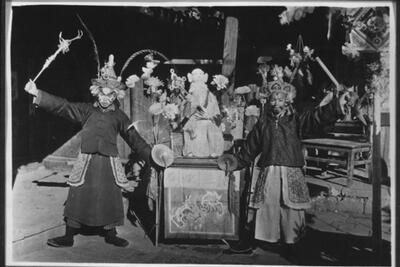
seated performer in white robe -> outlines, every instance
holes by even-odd
[[[218,106],[218,102],[214,94],[210,92],[206,84],[208,77],[209,76],[200,69],[195,69],[190,73],[188,75],[188,79],[191,83],[189,91],[188,100],[191,104],[189,119],[183,128],[184,132],[184,156],[195,157],[218,157],[223,153],[224,147],[224,143],[222,131],[216,124],[215,121],[216,117],[220,116],[220,111]]]

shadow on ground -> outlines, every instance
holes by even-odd
[[[307,227],[306,235],[298,245],[294,248],[288,249],[282,246],[269,244],[262,242],[255,242],[255,249],[253,255],[248,255],[249,260],[262,257],[271,257],[271,255],[278,255],[292,264],[300,265],[339,266],[391,266],[391,243],[382,239],[382,254],[380,259],[376,258],[372,250],[372,237],[360,236],[323,231]],[[151,241],[155,244],[155,236],[156,230],[155,217],[155,202],[148,197],[147,190],[149,179],[144,177],[135,192],[124,195],[129,200],[129,205],[127,217],[132,224],[143,229],[147,234]],[[181,239],[163,239],[163,207],[160,207],[161,211],[159,242],[161,247],[176,248],[179,250],[186,249],[194,251],[214,249],[220,253],[226,248],[224,244],[221,240]],[[326,188],[310,188],[310,192],[319,194]],[[209,259],[205,256],[203,259],[199,258],[202,264],[209,263]],[[161,258],[157,258],[157,262],[152,263],[168,263]],[[307,222],[313,221],[312,215],[307,214]]]
[[[391,266],[390,243],[386,241],[382,241],[382,248],[383,254],[380,260],[375,258],[372,249],[372,242],[371,237],[365,237],[342,234],[318,231],[313,229],[308,229],[307,234],[302,242],[304,243],[299,261],[299,263],[303,265],[329,265],[350,266],[355,265],[370,266],[374,265],[387,266]]]
[[[255,254],[257,251],[266,251],[277,254],[284,258],[289,262],[296,265],[349,266],[391,266],[390,243],[386,241],[382,241],[382,256],[380,261],[376,261],[372,249],[372,242],[371,237],[366,237],[320,231],[315,229],[307,228],[306,235],[298,246],[293,250],[287,251],[280,246],[267,244],[262,242],[255,242]],[[131,195],[129,208],[132,209],[137,217],[128,212],[128,217],[133,224],[144,229],[155,245],[155,216],[154,211],[149,210],[148,205],[139,205],[149,200],[143,198],[139,198],[136,194],[136,198]],[[160,230],[159,242],[161,246],[169,246],[175,248],[191,248],[191,250],[197,250],[192,247],[204,245],[208,244],[212,247],[219,247],[224,244],[219,240],[205,240],[163,239],[162,234]],[[166,263],[161,260],[153,263]],[[207,259],[204,259],[204,263],[208,263]]]

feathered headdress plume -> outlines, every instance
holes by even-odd
[[[100,63],[98,49],[96,43],[92,34],[79,15],[80,14],[76,14],[80,22],[83,26],[87,32],[92,42],[94,49],[95,55],[95,59],[97,63],[97,72],[98,78],[100,75]]]

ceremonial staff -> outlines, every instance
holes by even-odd
[[[78,35],[74,38],[67,40],[69,39],[63,39],[62,36],[62,32],[60,32],[59,37],[59,41],[58,48],[55,53],[48,57],[45,62],[41,70],[40,71],[33,80],[34,83],[37,79],[45,69],[49,67],[49,66],[55,59],[60,52],[61,52],[64,54],[68,52],[69,51],[69,47],[73,40],[80,39],[83,35],[82,31],[80,30],[78,30]]]

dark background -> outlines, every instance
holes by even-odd
[[[12,87],[12,107],[13,167],[14,173],[21,165],[31,162],[40,161],[59,147],[80,130],[79,126],[38,109],[33,109],[31,96],[24,92],[24,86],[27,81],[34,78],[41,68],[46,58],[56,51],[58,42],[58,35],[61,30],[65,39],[70,39],[76,35],[79,28],[84,31],[83,39],[73,42],[67,55],[60,54],[36,82],[39,88],[72,101],[92,101],[89,89],[91,78],[95,77],[97,69],[92,43],[76,16],[77,12],[91,31],[97,43],[101,65],[105,62],[109,54],[114,54],[116,63],[115,69],[118,75],[123,65],[131,54],[141,49],[153,49],[163,53],[169,58],[221,59],[223,54],[224,34],[224,22],[219,26],[212,20],[197,21],[187,18],[183,24],[175,23],[169,18],[174,14],[166,12],[150,16],[139,12],[139,7],[49,6],[27,6],[13,8],[11,51],[13,82]],[[301,20],[287,25],[280,25],[278,16],[285,7],[256,7],[213,7],[228,16],[233,16],[239,19],[239,34],[236,73],[236,86],[252,83],[261,83],[256,73],[256,60],[258,56],[265,55],[273,56],[277,64],[288,65],[288,53],[285,46],[289,43],[296,44],[298,35],[302,35],[305,45],[315,49],[315,54],[321,58],[341,83],[350,84],[359,76],[355,67],[341,53],[341,46],[344,42],[345,31],[340,25],[334,24],[330,41],[326,38],[328,23],[326,16],[328,9],[321,7]],[[319,96],[322,86],[326,86],[328,79],[318,66],[313,66],[315,83],[310,94]],[[124,72],[125,76],[135,73],[140,73],[141,62],[135,62]],[[189,70],[182,67],[180,75],[185,75]],[[214,65],[214,70],[204,69],[208,71],[220,72]],[[199,8],[206,13],[208,7]]]

